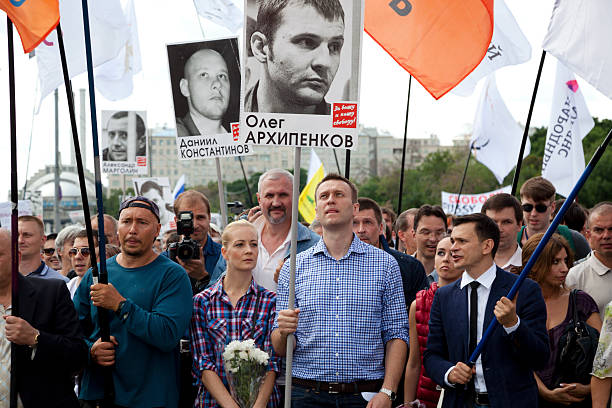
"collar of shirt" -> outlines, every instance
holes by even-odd
[[[496,276],[496,265],[492,264],[490,268],[489,268],[481,275],[476,279],[472,278],[466,271],[463,272],[460,287],[462,289],[473,281],[475,280],[478,282],[488,290],[490,290],[492,284]]]
[[[611,269],[606,266],[599,260],[595,254],[595,251],[593,250],[590,255],[586,262],[589,262],[591,267],[599,276],[603,276],[604,275],[611,270]]]
[[[209,255],[216,255],[220,253],[220,246],[218,247],[214,244],[216,244],[213,240],[209,233],[207,237],[206,243],[202,249],[203,254],[205,257]]]
[[[226,300],[227,303],[230,303],[226,293],[224,289],[224,285],[223,285],[226,275],[223,275],[211,288],[211,299],[215,298],[222,299]],[[255,282],[252,278],[249,286],[243,297],[249,295],[254,295],[258,292],[255,283]]]
[[[514,253],[504,266],[501,266],[501,269],[508,271],[507,267],[508,268],[509,268],[513,266],[518,267],[522,266],[522,249],[517,243],[517,247]]]
[[[360,240],[353,232],[353,239],[349,248],[347,252],[340,260],[347,258],[353,253],[362,254],[366,253],[367,250],[366,245],[369,245]],[[323,239],[320,239],[317,243],[313,248],[313,255],[322,254],[328,257],[333,259],[334,258],[330,255]]]
[[[33,275],[37,275],[44,276],[47,274],[48,270],[48,268],[46,264],[42,261],[41,260],[41,265],[35,270],[29,274],[28,275],[28,276]]]

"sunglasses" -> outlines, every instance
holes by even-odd
[[[90,251],[88,247],[83,247],[81,248],[71,248],[68,252],[70,257],[71,256],[76,256],[79,251],[81,255],[85,257],[87,257],[90,255]]]
[[[534,206],[533,204],[523,204],[522,207],[523,211],[526,212],[530,213],[535,208],[538,213],[545,213],[547,210],[549,206],[544,204],[537,204]]]
[[[55,248],[45,248],[43,249],[42,250],[43,254],[50,256],[54,254],[55,252]]]

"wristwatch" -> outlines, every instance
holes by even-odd
[[[396,398],[396,393],[389,389],[382,387],[379,392],[381,392],[387,395],[390,400],[390,401],[394,401]]]

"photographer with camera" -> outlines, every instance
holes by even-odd
[[[188,274],[191,282],[193,295],[195,295],[210,285],[211,276],[220,276],[226,268],[225,260],[221,255],[221,245],[213,241],[209,234],[210,216],[210,206],[209,201],[205,195],[195,190],[187,190],[179,195],[174,203],[175,219],[177,226],[177,234],[182,237],[181,241],[168,247],[168,256],[174,261],[184,267]]]

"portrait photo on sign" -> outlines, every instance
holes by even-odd
[[[237,37],[205,41],[173,44],[167,45],[170,76],[176,121],[177,137],[228,134],[232,131],[230,124],[239,122],[240,108],[240,86],[241,82],[238,44]]]
[[[102,131],[102,160],[108,162],[122,162],[137,163],[139,158],[146,158],[147,154],[146,113],[139,111],[102,111],[101,119]]]
[[[333,102],[358,101],[360,69],[360,49],[362,25],[362,1],[356,0],[246,0],[246,13],[243,69],[244,73],[243,112],[279,113],[317,115],[331,115]]]
[[[162,230],[171,229],[171,223],[174,223],[173,202],[174,202],[168,177],[158,177],[156,178],[139,178],[133,179],[134,187],[137,196],[143,196],[153,201],[158,205],[160,213],[160,223],[162,226]]]

